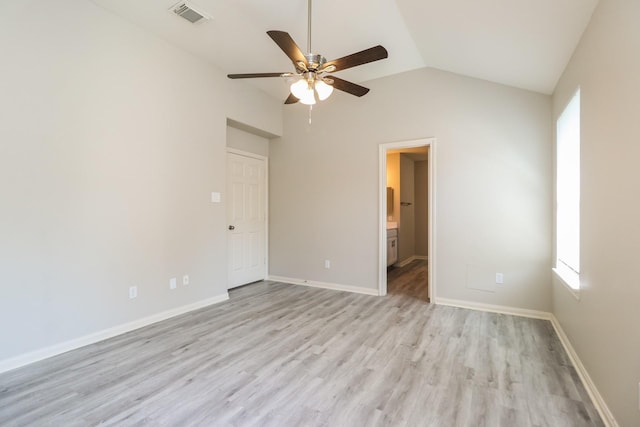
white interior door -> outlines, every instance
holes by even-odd
[[[261,159],[228,152],[227,157],[227,188],[228,200],[227,207],[228,233],[228,287],[230,288],[265,279],[266,275],[266,200],[265,196],[266,180],[266,159]]]

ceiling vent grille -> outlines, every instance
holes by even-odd
[[[181,1],[170,8],[170,11],[192,23],[196,23],[203,22],[212,18],[209,15],[201,11],[196,7],[192,4],[186,1]]]

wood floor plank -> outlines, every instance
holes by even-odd
[[[0,426],[10,426],[286,426],[603,426],[597,413],[549,322],[427,304],[427,262],[415,261],[405,267],[389,271],[389,295],[383,298],[268,282],[262,282],[230,291],[230,300],[0,375]]]

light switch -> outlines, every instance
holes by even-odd
[[[211,195],[211,199],[212,203],[220,203],[221,201],[221,193],[217,192],[212,192]]]
[[[496,273],[496,281],[495,279],[496,284],[503,284],[504,282],[504,277],[503,273]]]

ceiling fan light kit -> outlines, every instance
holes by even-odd
[[[311,82],[303,78],[293,83],[290,87],[290,90],[293,95],[300,100],[300,102],[306,105],[313,105],[317,102],[315,101],[314,88]]]
[[[369,89],[351,82],[327,74],[387,58],[388,54],[387,50],[379,45],[329,62],[321,55],[311,54],[311,22],[312,0],[308,0],[308,30],[307,55],[303,53],[288,33],[281,31],[266,31],[272,39],[290,59],[296,72],[233,74],[229,74],[228,78],[235,79],[269,77],[299,77],[296,81],[291,84],[290,89],[291,93],[284,104],[291,104],[299,102],[306,105],[315,105],[317,100],[324,101],[337,89],[351,94],[360,97],[368,93]]]
[[[292,84],[290,87],[291,94],[297,98],[302,104],[309,105],[314,105],[316,102],[316,94],[319,101],[325,101],[333,92],[333,86],[325,81],[324,79],[318,78],[311,73],[307,73],[301,78]],[[331,79],[327,79],[328,82]]]

